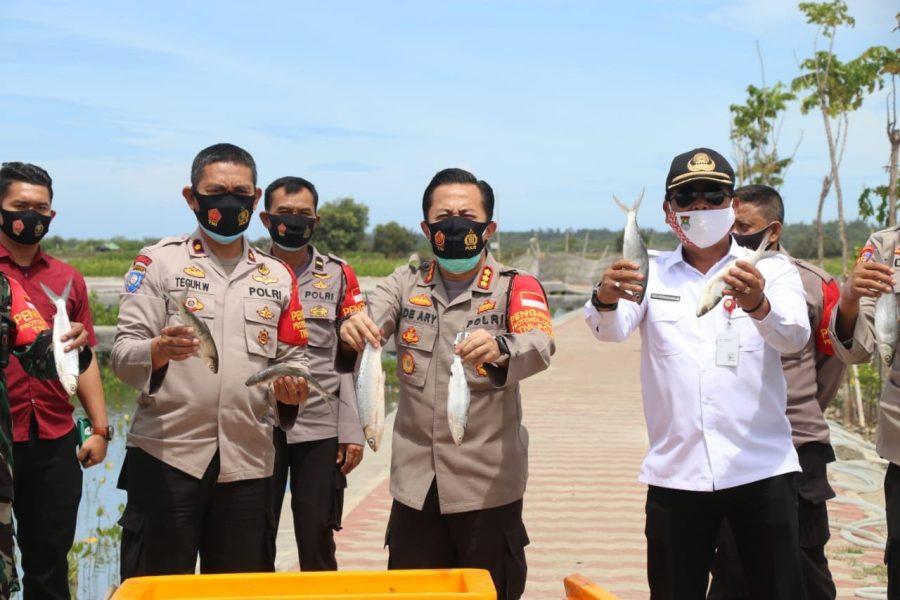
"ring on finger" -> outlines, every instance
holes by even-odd
[[[621,288],[621,284],[619,281],[615,281],[614,283],[614,287],[615,289],[619,289]]]

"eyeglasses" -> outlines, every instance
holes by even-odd
[[[678,189],[669,197],[681,208],[685,208],[691,205],[699,195],[707,203],[713,206],[719,206],[730,196],[726,191],[719,187],[709,187],[701,190],[691,189]]]

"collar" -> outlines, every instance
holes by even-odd
[[[499,273],[500,266],[489,251],[468,287],[468,291],[484,293],[493,293]],[[423,286],[434,287],[440,279],[442,283],[436,259],[432,259],[429,263],[427,270],[420,270],[420,273],[418,285]]]
[[[31,264],[20,268],[27,268],[35,266],[38,262],[42,262],[49,264],[48,256],[44,253],[40,244],[39,243],[37,251]],[[4,258],[14,263],[15,262],[12,258],[7,248],[0,243],[0,259]]]
[[[658,266],[662,270],[667,270],[681,263],[687,265],[683,255],[683,244],[680,243],[673,251],[659,254],[656,261]],[[728,253],[717,261],[717,265],[733,259],[740,259],[745,257],[752,252],[737,244],[733,238],[731,238]]]
[[[189,237],[189,252],[192,257],[204,257],[208,256],[205,243],[201,235],[199,226]],[[245,236],[241,236],[242,250],[242,255],[241,260],[250,264],[257,264],[257,259],[256,253],[248,242]]]

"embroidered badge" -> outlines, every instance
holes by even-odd
[[[127,275],[125,281],[125,288],[127,293],[135,293],[141,286],[145,276],[145,272],[132,269]]]
[[[12,224],[12,230],[15,235],[20,235],[24,228],[24,222],[20,219],[15,219]]]
[[[238,215],[238,226],[242,226],[246,225],[249,221],[250,216],[250,212],[246,208],[242,208]]]
[[[474,231],[475,230],[470,229],[464,238],[464,246],[466,250],[474,250],[477,248],[478,238]]]
[[[191,312],[198,312],[203,310],[205,306],[200,300],[195,297],[189,297],[185,299],[184,306]]]
[[[486,299],[477,309],[477,314],[481,314],[488,311],[495,309],[497,305],[495,300]]]
[[[420,339],[415,328],[410,326],[401,334],[401,339],[408,344],[417,344]]]
[[[38,236],[42,235],[44,231],[44,225],[40,222],[35,226],[34,230],[34,234]]]
[[[428,269],[423,281],[426,284],[430,284],[433,280],[436,262],[437,261],[431,261],[428,267]]]
[[[414,305],[419,306],[429,307],[433,305],[432,300],[427,296],[423,294],[419,294],[408,299],[409,303]]]
[[[477,374],[482,377],[487,377],[488,375],[487,371],[482,363],[477,365],[475,371],[476,369]]]
[[[415,360],[410,352],[405,352],[401,355],[400,360],[401,370],[408,375],[412,374],[415,370]]]
[[[435,234],[434,239],[435,245],[439,251],[443,251],[445,244],[445,234],[441,231],[439,231]]]
[[[269,334],[267,330],[260,330],[257,337],[258,343],[262,346],[268,345],[269,340]]]
[[[313,317],[318,317],[320,318],[327,317],[329,313],[327,308],[321,305],[313,306],[309,313]]]
[[[677,295],[664,294],[660,293],[651,293],[650,296],[651,299],[661,300],[665,301],[678,302],[680,301],[681,297]]]
[[[477,286],[481,289],[488,289],[492,280],[493,276],[493,271],[491,267],[485,266],[482,271]]]
[[[252,279],[265,285],[278,282],[278,279],[273,277],[269,277],[270,270],[266,264],[261,264],[258,268],[258,275],[254,275]]]
[[[147,266],[152,263],[152,259],[145,255],[137,255],[134,260],[134,264],[141,264]]]
[[[868,245],[864,246],[859,255],[857,262],[860,263],[869,261],[873,257],[875,249],[874,246]]]
[[[200,278],[205,278],[205,272],[201,269],[195,266],[190,266],[183,269],[184,273],[193,277]]]
[[[208,223],[215,228],[222,217],[221,213],[218,208],[212,208],[207,212]]]
[[[266,320],[270,320],[274,318],[274,315],[268,307],[264,307],[258,310],[257,309],[257,314],[262,318]]]

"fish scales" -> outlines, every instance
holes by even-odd
[[[279,363],[265,368],[254,374],[245,381],[245,385],[248,387],[256,385],[266,385],[286,376],[305,379],[310,388],[318,392],[327,401],[333,413],[335,403],[339,402],[339,398],[324,388],[318,380],[305,368],[289,365]]]
[[[893,291],[889,293],[882,293],[878,298],[875,305],[874,317],[875,335],[877,349],[885,367],[890,367],[893,363],[898,335],[897,312],[897,304],[896,295]]]
[[[377,451],[380,446],[384,429],[385,399],[385,373],[382,366],[382,346],[376,348],[367,342],[362,355],[356,385],[357,408],[360,421],[366,441],[373,451]]]
[[[209,328],[204,321],[185,307],[185,303],[187,296],[186,290],[182,295],[180,299],[175,297],[171,294],[167,293],[169,300],[174,303],[183,324],[194,328],[194,335],[199,339],[200,343],[198,351],[199,356],[213,373],[217,373],[219,364],[219,358],[216,346]]]
[[[638,264],[638,269],[644,280],[628,282],[646,288],[649,269],[649,256],[637,223],[637,216],[644,193],[643,189],[640,195],[630,209],[613,194],[613,198],[618,207],[626,214],[626,224],[623,234],[623,257],[627,260]],[[645,294],[641,293],[637,300],[638,304],[642,302]]]
[[[78,350],[74,349],[64,352],[65,344],[61,339],[63,335],[71,330],[71,325],[66,309],[66,305],[72,286],[72,280],[70,279],[61,295],[57,296],[49,287],[41,283],[43,291],[54,305],[56,310],[53,322],[52,340],[55,366],[59,380],[66,392],[71,396],[77,391],[77,383],[80,372],[79,367]]]
[[[452,361],[448,390],[447,411],[449,428],[454,442],[458,447],[462,442],[467,428],[470,405],[470,392],[461,358],[458,354],[454,353]],[[459,344],[466,336],[462,332],[456,335],[455,345]]]

